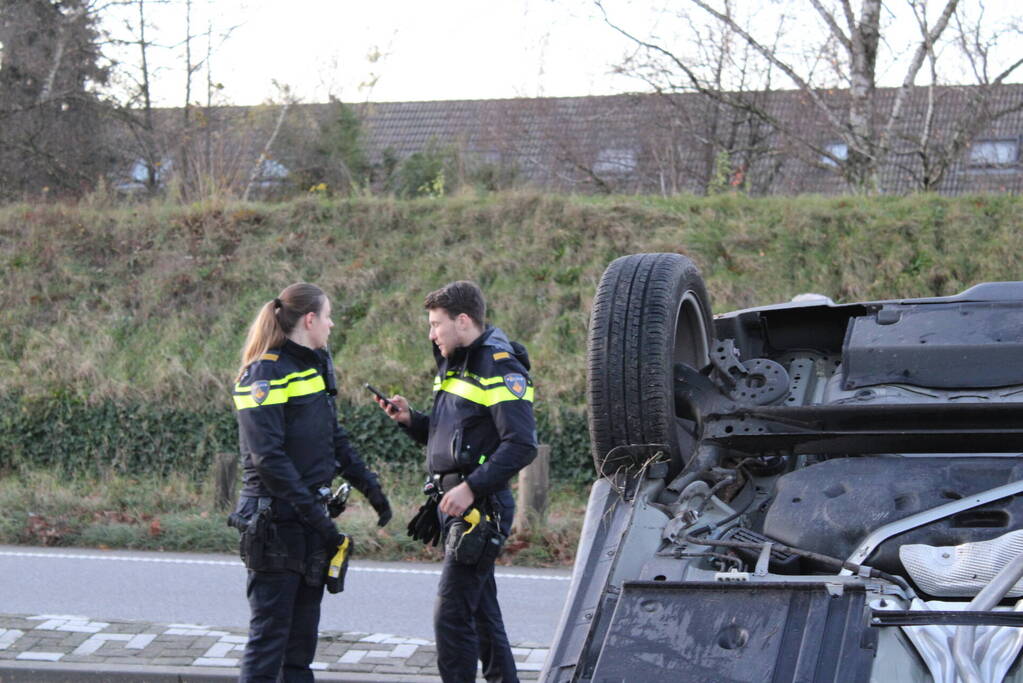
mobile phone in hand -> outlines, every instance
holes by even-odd
[[[365,382],[364,387],[372,393],[378,398],[383,401],[388,408],[398,408],[389,400],[390,399],[370,384]]]

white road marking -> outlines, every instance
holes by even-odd
[[[235,658],[208,658],[202,657],[196,659],[192,664],[193,666],[206,667],[237,667],[239,660]]]
[[[91,636],[75,649],[71,654],[78,655],[92,655],[98,650],[108,641],[121,641],[125,642],[124,648],[129,649],[144,649],[156,638],[156,634],[122,634],[98,633]]]
[[[368,651],[364,650],[351,649],[344,653],[338,660],[337,664],[358,664],[366,656]]]
[[[366,663],[367,659],[385,660],[386,664],[401,664],[418,652],[421,645],[432,646],[433,642],[422,639],[399,637],[386,633],[345,632],[348,637],[362,636],[359,642],[395,645],[391,650],[365,650],[354,647],[343,653],[337,661],[337,665]],[[206,650],[204,655],[193,659],[191,666],[238,667],[240,658],[230,656],[245,650],[247,637],[243,635],[229,635],[224,631],[215,631],[198,624],[171,624],[163,631],[163,635],[193,636],[198,635],[219,636],[219,640]],[[144,650],[158,637],[159,633],[95,633],[71,651],[72,655],[95,655],[107,642],[120,642],[127,650]],[[550,648],[524,647],[512,647],[512,654],[518,658],[516,664],[520,671],[540,671]],[[34,615],[26,619],[46,622],[37,628],[59,629],[60,625],[51,622],[87,622],[107,628],[112,624],[90,621],[85,617],[66,615]],[[68,653],[28,651],[16,655],[18,660],[58,661]],[[23,635],[23,631],[0,629],[0,649],[6,648]],[[327,670],[330,664],[316,661],[311,667],[318,670]]]
[[[109,626],[109,623],[103,622],[94,622],[82,617],[58,615],[41,615],[38,617],[30,617],[31,620],[43,620],[43,622],[34,628],[38,630],[54,630],[87,633],[97,633]]]
[[[17,660],[40,661],[44,661],[55,662],[60,660],[64,655],[64,653],[29,651],[19,653],[15,658]]]
[[[17,640],[24,635],[23,631],[16,629],[0,629],[0,650],[6,649]]]
[[[117,555],[94,555],[67,553],[48,553],[0,551],[0,557],[18,557],[56,559],[89,560],[196,565],[232,567],[240,569],[244,567],[240,561],[208,560],[197,560],[181,558],[136,557]],[[348,569],[355,572],[424,575],[440,576],[440,570],[407,569],[375,567],[365,567],[354,565]],[[520,579],[558,581],[570,581],[570,576],[515,573],[497,571],[494,576],[503,579]]]

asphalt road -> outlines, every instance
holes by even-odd
[[[86,616],[95,619],[112,619],[234,627],[248,624],[248,607],[244,592],[246,571],[233,555],[173,553],[0,546],[0,612],[7,614],[50,614]],[[440,564],[354,562],[349,572],[344,594],[325,596],[320,629],[382,633],[432,640],[432,610]],[[510,640],[514,643],[550,644],[568,588],[569,569],[530,569],[498,566],[497,577],[499,595]]]

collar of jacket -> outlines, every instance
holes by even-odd
[[[327,393],[333,396],[337,395],[337,385],[333,362],[330,353],[325,349],[312,349],[296,343],[289,339],[277,350],[303,364],[314,367],[323,375]]]
[[[284,339],[284,344],[280,345],[280,352],[292,357],[296,360],[310,365],[314,365],[322,371],[330,365],[330,355],[323,349],[311,349],[296,343],[290,339]]]

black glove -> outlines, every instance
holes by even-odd
[[[407,535],[412,539],[421,541],[427,545],[438,545],[441,533],[440,522],[437,511],[438,503],[434,498],[429,498],[419,509],[415,516],[408,522]]]
[[[378,515],[378,526],[383,527],[392,519],[393,514],[387,498],[381,488],[377,487],[370,490],[367,495],[368,500]]]
[[[331,519],[326,515],[321,506],[318,510],[315,505],[294,505],[299,515],[322,539],[331,556],[335,553],[343,538]]]
[[[327,504],[328,516],[333,519],[343,513],[346,508],[346,502],[332,497]]]

